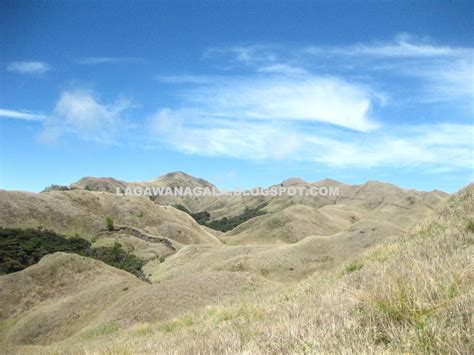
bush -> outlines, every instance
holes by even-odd
[[[180,204],[172,206],[177,209],[182,211],[188,214],[199,224],[204,225],[210,220],[210,216],[209,212],[205,211],[194,213],[190,212],[186,207]]]
[[[201,212],[200,212],[192,214],[191,215],[198,224],[205,225],[210,220],[210,216],[209,212],[205,211]]]
[[[129,254],[123,250],[121,244],[116,241],[112,247],[102,247],[91,249],[91,252],[89,256],[102,261],[103,262],[114,267],[124,270],[133,274],[140,278],[144,278],[144,275],[141,269],[144,264],[144,262],[133,254]]]
[[[67,191],[71,190],[71,188],[67,186],[53,184],[49,186],[42,191],[40,192],[57,191]]]
[[[206,211],[196,212],[198,213],[192,213],[184,206],[179,204],[173,206],[182,211],[187,213],[199,224],[204,225],[210,228],[224,232],[231,230],[240,224],[241,224],[254,217],[266,214],[266,211],[261,210],[269,203],[265,202],[254,208],[245,207],[244,212],[238,216],[230,217],[229,218],[225,217],[217,220],[210,221],[210,213]]]
[[[186,213],[191,215],[191,212],[184,206],[180,204],[176,204],[178,205],[174,205],[173,207]]]
[[[112,218],[111,217],[107,217],[106,222],[106,226],[108,231],[114,231],[114,223]]]
[[[122,269],[131,273],[140,278],[145,278],[141,268],[144,262],[132,254],[128,254],[119,243],[115,243],[113,247],[106,247],[92,248],[90,242],[80,237],[68,238],[51,231],[39,229],[8,229],[0,227],[0,274],[6,274],[22,270],[38,262],[45,255],[60,251],[78,254],[96,259],[114,267]]]
[[[255,217],[266,214],[266,211],[260,210],[267,205],[267,203],[263,203],[258,206],[254,208],[245,207],[244,212],[237,216],[227,218],[226,216],[221,219],[208,222],[205,225],[213,229],[223,231],[221,232],[226,232],[233,229],[237,226]]]

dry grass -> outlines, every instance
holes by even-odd
[[[132,328],[142,323],[160,321],[165,322],[185,312],[196,310],[209,304],[218,304],[221,299],[264,287],[268,282],[249,273],[202,273],[164,281],[158,284],[151,285],[140,280],[128,273],[114,268],[92,259],[72,254],[57,253],[44,257],[39,263],[19,272],[0,277],[0,342],[4,350],[14,353],[26,347],[39,351],[41,345],[57,344],[63,341],[90,342],[116,333],[121,329]]]
[[[106,219],[109,217],[113,219],[115,225],[131,226],[158,237],[165,237],[178,244],[221,244],[217,238],[201,228],[189,215],[170,206],[159,206],[146,197],[134,196],[120,196],[113,193],[80,190],[66,191],[53,191],[39,194],[23,192],[0,190],[0,226],[14,228],[28,228],[43,227],[70,236],[77,234],[85,238],[91,239],[95,237],[106,229]]]
[[[365,220],[355,223],[347,230],[328,237],[316,236],[309,236],[298,242],[291,244],[282,244],[222,246],[200,245],[186,246],[172,256],[168,257],[164,263],[154,260],[145,265],[144,270],[152,281],[156,281],[208,271],[247,271],[277,282],[293,283],[303,279],[318,271],[331,269],[355,258],[369,249],[380,244],[386,244],[403,234],[401,229],[389,223],[372,220]]]
[[[85,340],[77,337],[46,348],[19,348],[17,351],[55,353],[102,353],[125,354],[148,353],[220,353],[224,354],[255,353],[432,353],[473,354],[472,334],[473,278],[472,262],[473,248],[473,232],[470,226],[473,216],[472,206],[474,186],[470,186],[449,200],[446,206],[412,232],[389,247],[376,248],[334,272],[321,273],[292,286],[282,286],[244,294],[223,303],[181,315],[171,320],[139,324]]]
[[[366,220],[370,221],[386,222],[403,230],[407,230],[424,218],[437,206],[446,199],[446,194],[437,191],[423,192],[402,189],[394,185],[374,181],[361,185],[347,185],[332,181],[315,183],[295,182],[291,184],[302,187],[317,186],[339,186],[339,196],[324,197],[298,196],[280,196],[273,198],[265,198],[269,204],[264,208],[268,213],[250,220],[240,225],[219,237],[228,245],[270,244],[295,243],[310,235],[331,235],[349,229],[352,224]],[[219,212],[227,215],[235,209],[236,201],[225,201]],[[246,204],[254,205],[256,201],[263,197],[251,197],[250,200],[245,200]],[[242,209],[244,200],[239,203]]]

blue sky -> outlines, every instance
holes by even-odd
[[[474,83],[473,70],[474,36],[473,3],[468,1],[395,2],[263,1],[157,1],[151,2],[111,1],[6,1],[0,3],[0,188],[39,191],[49,184],[68,184],[84,176],[108,176],[131,181],[147,180],[171,171],[182,170],[228,189],[270,185],[295,175],[312,182],[328,177],[350,183],[380,180],[422,190],[440,189],[451,193],[473,180],[474,160]]]

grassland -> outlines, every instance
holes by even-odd
[[[180,313],[166,317],[133,318],[133,314],[147,314],[157,302],[146,303],[153,294],[159,294],[159,286],[163,283],[176,283],[179,277],[157,283],[155,291],[143,291],[141,298],[122,298],[122,307],[113,308],[125,317],[113,318],[114,312],[107,311],[96,321],[58,342],[51,342],[44,346],[20,344],[12,342],[11,334],[21,320],[8,320],[2,323],[6,349],[12,352],[53,353],[112,353],[125,354],[148,353],[283,353],[436,353],[467,354],[472,352],[473,269],[472,265],[474,226],[473,199],[474,185],[470,185],[452,197],[430,217],[390,243],[369,248],[357,257],[335,268],[319,271],[312,276],[296,283],[272,284],[256,287],[239,288],[239,292],[203,304],[199,307],[184,307]],[[172,297],[176,286],[168,284],[168,296]],[[179,284],[193,284],[192,276]],[[201,285],[209,285],[204,279]]]

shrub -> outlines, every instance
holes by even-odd
[[[254,208],[245,207],[243,213],[237,216],[231,217],[224,217],[220,219],[216,220],[210,221],[210,213],[206,211],[203,211],[195,213],[191,213],[185,206],[179,204],[173,206],[182,211],[187,213],[199,224],[204,225],[210,228],[224,232],[231,230],[240,224],[241,224],[252,218],[265,214],[267,212],[262,210],[268,203],[265,202]]]
[[[354,261],[345,267],[344,272],[346,274],[350,274],[350,273],[358,271],[362,269],[363,265],[364,264],[358,261]]]
[[[45,255],[60,251],[78,254],[96,259],[114,267],[122,269],[131,273],[140,278],[145,278],[141,269],[144,262],[133,254],[129,254],[123,249],[119,243],[115,243],[112,247],[106,247],[92,248],[90,242],[80,237],[67,238],[52,231],[36,229],[8,229],[0,227],[0,274],[6,274],[22,270],[29,266],[37,263]]]
[[[197,223],[201,224],[202,225],[206,225],[206,223],[210,220],[210,216],[209,212],[205,211],[201,212],[199,212],[192,214],[191,215]]]
[[[89,256],[102,261],[107,264],[117,268],[122,269],[135,275],[140,278],[144,278],[144,275],[141,269],[144,264],[144,262],[133,254],[129,254],[123,250],[121,244],[116,241],[112,247],[99,247],[91,250],[91,252]]]
[[[106,226],[108,231],[114,231],[114,223],[112,218],[111,217],[107,217],[106,222]]]
[[[186,213],[191,215],[191,212],[184,206],[180,204],[176,204],[178,205],[174,205],[173,207]]]
[[[213,229],[223,231],[221,232],[226,232],[233,229],[237,226],[253,218],[267,213],[261,209],[267,205],[267,203],[263,203],[254,208],[245,207],[245,208],[242,214],[232,217],[224,217],[221,219],[208,222],[205,225]]]

